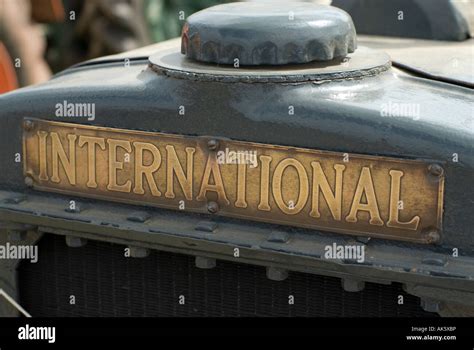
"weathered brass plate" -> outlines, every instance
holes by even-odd
[[[219,215],[286,225],[318,229],[350,234],[428,243],[436,241],[441,229],[444,175],[441,168],[422,161],[332,152],[227,140],[214,140],[208,137],[192,137],[159,133],[116,129],[31,119],[25,121],[24,143],[25,177],[35,189],[107,200]]]

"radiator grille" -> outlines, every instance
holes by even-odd
[[[349,293],[342,290],[340,279],[292,272],[287,280],[280,282],[268,280],[263,267],[220,261],[215,269],[203,270],[194,267],[194,258],[185,255],[153,251],[148,258],[124,258],[124,246],[90,240],[84,248],[67,248],[63,236],[45,235],[39,243],[39,260],[35,265],[25,261],[19,268],[20,303],[34,316],[239,316],[342,316],[346,317],[369,316],[434,316],[425,312],[419,307],[419,299],[404,293],[399,283],[390,286],[367,283],[364,291],[357,293]],[[404,296],[404,304],[399,306],[397,302],[399,294]],[[289,304],[289,295],[294,295],[294,305]],[[179,304],[179,297],[184,296],[184,305]],[[75,304],[71,305],[72,295],[75,299]]]

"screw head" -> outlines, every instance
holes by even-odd
[[[34,129],[35,125],[33,121],[29,120],[25,120],[23,123],[23,127],[25,131],[30,131]]]
[[[429,243],[435,243],[439,242],[441,237],[440,236],[439,232],[436,230],[430,230],[425,234],[425,238],[428,244]]]
[[[24,180],[26,186],[29,187],[33,187],[34,183],[34,181],[32,177],[28,175],[27,175]]]
[[[444,171],[444,169],[438,164],[432,164],[430,165],[429,165],[428,169],[431,175],[439,177],[443,175]]]
[[[214,139],[210,139],[212,140],[209,140],[207,146],[208,144],[208,149],[211,151],[215,151],[219,146],[219,141]]]
[[[212,201],[207,204],[207,208],[210,213],[217,213],[219,209],[219,207],[218,203],[217,203],[213,201]]]

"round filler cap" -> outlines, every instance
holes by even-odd
[[[242,2],[218,5],[193,14],[187,20],[182,30],[181,52],[191,59],[201,62],[233,65],[237,62],[242,66],[301,64],[316,61],[328,61],[354,52],[357,46],[355,28],[351,18],[346,12],[335,7],[305,3],[290,2],[286,3],[246,3]]]

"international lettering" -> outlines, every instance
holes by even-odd
[[[114,193],[132,196],[135,202],[143,197],[143,204],[162,204],[170,206],[178,199],[194,202],[197,209],[209,200],[217,201],[220,206],[232,208],[234,214],[253,208],[256,216],[276,212],[289,219],[303,216],[316,225],[320,220],[356,226],[361,223],[375,228],[384,227],[408,231],[417,231],[423,218],[414,207],[403,208],[403,215],[399,205],[407,194],[402,191],[409,177],[402,168],[396,166],[379,168],[362,161],[344,162],[342,156],[338,161],[321,155],[310,156],[291,153],[276,156],[274,150],[249,146],[245,149],[236,150],[234,154],[253,154],[252,162],[224,162],[219,160],[223,153],[208,151],[197,142],[182,143],[171,138],[129,137],[119,133],[91,133],[72,132],[63,130],[37,130],[32,142],[37,154],[34,167],[38,179],[43,187],[59,185],[78,192],[107,195]],[[414,201],[408,201],[407,206],[412,205]]]

